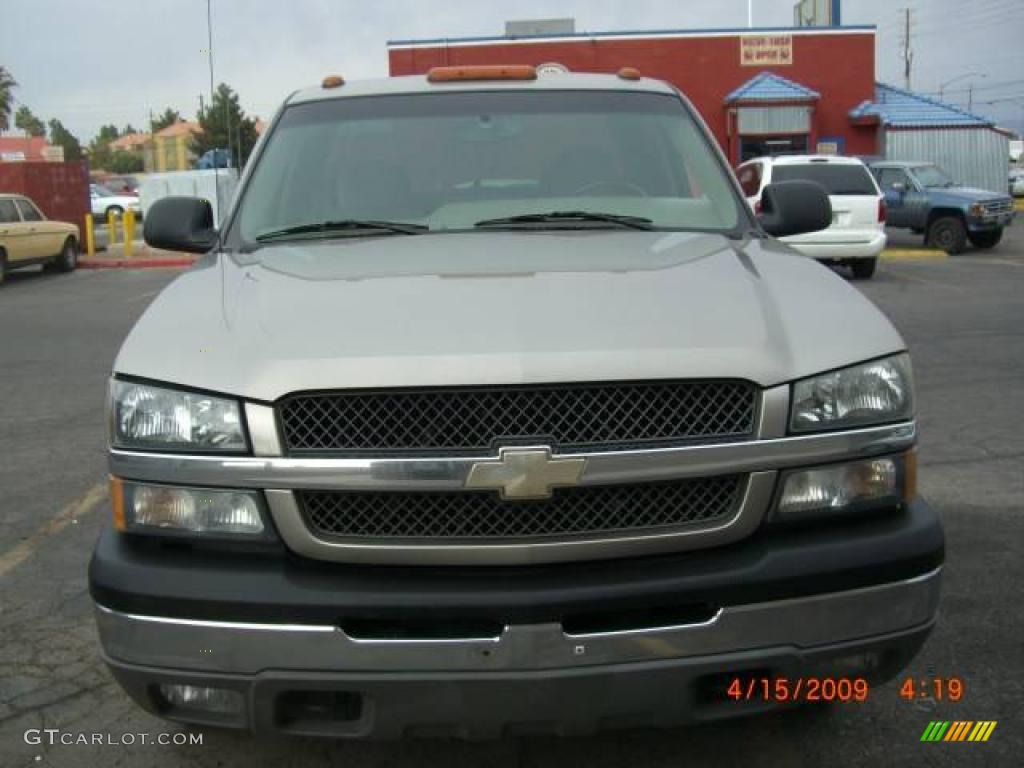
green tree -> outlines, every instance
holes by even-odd
[[[121,132],[121,136],[125,136],[139,132],[129,122],[124,128]]]
[[[113,151],[109,162],[105,169],[118,174],[139,173],[144,170],[144,165],[143,160],[137,153],[122,151]]]
[[[15,126],[29,136],[36,137],[42,137],[46,135],[46,128],[44,122],[30,111],[28,107],[22,105],[17,110],[15,114],[14,121]]]
[[[83,155],[82,148],[77,138],[66,129],[58,119],[51,119],[48,123],[50,140],[52,144],[63,147],[65,161],[76,161],[82,159]]]
[[[13,94],[13,89],[17,87],[17,83],[6,68],[0,65],[0,132],[8,130],[11,127],[9,122],[14,99]]]
[[[183,119],[178,111],[168,107],[162,114],[151,120],[150,129],[153,134]]]
[[[255,126],[255,119],[247,116],[240,106],[238,95],[227,84],[221,83],[214,93],[208,106],[199,113],[198,120],[203,132],[194,135],[191,141],[191,149],[198,157],[210,149],[231,147],[235,162],[239,167],[243,166],[256,143],[258,136]]]
[[[114,154],[110,148],[109,144],[121,135],[115,125],[109,124],[101,127],[98,133],[91,141],[88,149],[91,167],[98,169],[110,169]]]

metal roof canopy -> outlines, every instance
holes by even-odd
[[[743,102],[754,101],[752,102],[803,101],[808,102],[817,100],[821,97],[819,93],[800,84],[770,72],[762,71],[726,96],[725,103]]]
[[[854,120],[875,117],[884,126],[893,128],[994,127],[994,123],[985,118],[940,101],[886,84],[876,82],[875,91],[875,101],[864,101],[849,113],[850,118]]]

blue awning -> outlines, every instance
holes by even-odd
[[[725,103],[756,101],[770,101],[774,102],[783,101],[802,101],[806,102],[818,100],[821,96],[818,92],[775,74],[766,71],[758,74],[726,96]]]

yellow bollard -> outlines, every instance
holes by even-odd
[[[135,215],[133,210],[125,210],[123,221],[124,253],[124,258],[129,258],[132,256],[135,227]]]
[[[108,237],[108,249],[117,242],[117,224],[118,218],[117,214],[112,211],[108,211],[107,215]]]
[[[86,252],[89,257],[95,256],[95,246],[94,223],[92,213],[85,214],[85,230]]]

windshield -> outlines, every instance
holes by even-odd
[[[516,92],[504,91],[344,98],[299,104],[285,109],[245,190],[232,228],[246,246],[252,246],[261,235],[323,222],[384,222],[423,225],[427,231],[471,231],[478,222],[532,214],[575,212],[641,217],[653,228],[717,231],[734,231],[742,222],[735,192],[704,135],[677,97],[650,93],[580,91]],[[615,226],[614,221],[563,217],[539,225],[549,228]],[[320,228],[314,236],[350,236],[355,230],[351,226]]]
[[[921,185],[926,188],[945,187],[955,186],[950,176],[937,166],[931,165],[919,166],[913,168],[913,173]]]
[[[813,181],[822,185],[830,196],[878,196],[879,193],[866,167],[857,164],[839,163],[821,163],[791,164],[775,164],[772,170],[772,181],[803,180]]]
[[[116,193],[106,187],[99,185],[93,185],[92,189],[94,193],[98,196],[103,197],[110,197],[117,196]]]

